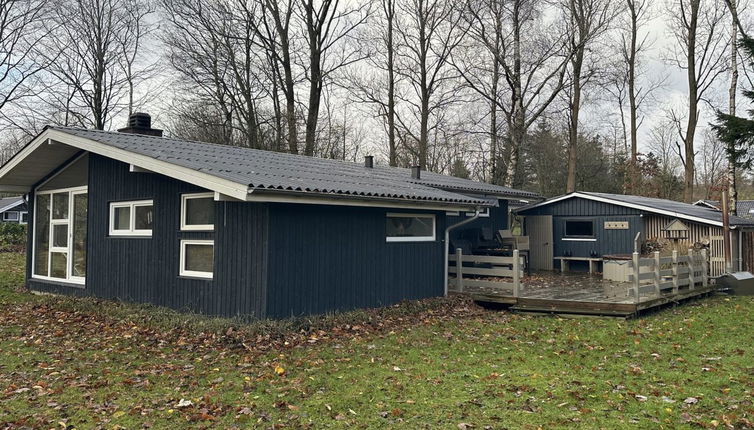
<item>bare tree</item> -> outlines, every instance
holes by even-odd
[[[461,13],[452,0],[407,0],[399,3],[399,23],[396,27],[396,32],[400,41],[400,49],[397,56],[400,63],[397,73],[407,81],[409,91],[414,97],[405,96],[402,100],[409,106],[409,114],[397,115],[396,117],[407,137],[416,144],[405,146],[413,155],[422,169],[429,168],[430,134],[436,132],[436,126],[430,126],[431,117],[438,114],[454,100],[459,87],[449,84],[455,77],[449,63],[451,54],[461,41],[465,32],[461,25]],[[412,116],[418,123],[418,134],[407,117]],[[437,125],[442,118],[435,118]]]
[[[378,13],[373,14],[364,35],[363,39],[367,45],[365,62],[368,70],[358,69],[348,76],[348,85],[352,95],[359,102],[376,107],[378,117],[382,118],[388,141],[388,161],[390,166],[398,166],[398,151],[396,133],[396,93],[398,82],[396,74],[396,42],[395,38],[396,8],[397,0],[379,0]]]
[[[564,6],[567,9],[571,35],[570,44],[572,55],[570,59],[570,69],[569,108],[568,112],[569,120],[568,171],[566,192],[575,192],[576,184],[577,154],[577,147],[579,136],[579,118],[582,101],[582,92],[585,85],[595,76],[597,68],[590,62],[596,60],[589,56],[592,47],[607,30],[613,19],[620,10],[609,0],[567,0]]]
[[[46,0],[0,0],[0,115],[8,117],[8,105],[27,97],[34,96],[39,89],[38,73],[47,66],[47,62],[39,56],[39,51],[43,39],[47,37],[49,31],[43,27],[43,21],[48,18],[48,5]]]
[[[46,39],[46,51],[51,64],[46,70],[56,79],[49,90],[57,95],[49,98],[58,102],[57,108],[66,110],[66,117],[70,115],[77,117],[77,122],[99,129],[107,127],[114,115],[134,104],[127,101],[134,85],[142,78],[141,70],[136,70],[144,25],[133,20],[145,20],[149,6],[141,0],[128,0],[116,2],[112,0],[57,0],[54,4],[55,12],[51,21],[55,28],[50,37]]]
[[[285,119],[287,126],[287,137],[288,151],[294,154],[298,153],[298,138],[296,108],[295,75],[292,49],[293,45],[291,23],[295,7],[295,0],[262,0],[262,27],[260,27],[260,40],[262,40],[270,58],[274,80],[273,85],[279,86],[285,98]]]
[[[569,60],[567,38],[557,27],[543,19],[545,3],[538,0],[485,0],[481,2],[468,2],[465,11],[469,27],[469,34],[476,43],[453,60],[465,83],[490,104],[490,146],[493,181],[510,186],[522,186],[519,164],[520,154],[529,129],[545,112],[563,88],[566,69]],[[501,154],[498,143],[497,109],[502,112],[508,133],[507,164],[504,170],[498,166],[497,159]],[[492,61],[491,65],[478,57],[479,47],[489,54]],[[551,27],[554,31],[542,30]]]
[[[652,93],[664,84],[664,76],[653,79],[647,78],[642,60],[647,50],[651,49],[651,43],[648,39],[649,32],[644,29],[652,18],[649,14],[650,3],[646,0],[625,0],[625,10],[621,15],[619,37],[620,37],[619,48],[621,63],[617,78],[614,82],[614,94],[618,100],[624,133],[624,140],[630,140],[629,151],[629,164],[627,170],[624,190],[629,193],[634,193],[639,175],[637,171],[638,153],[638,130],[641,125],[640,110]],[[624,103],[628,101],[628,125],[625,120]],[[636,85],[639,80],[643,80],[642,85]]]
[[[705,94],[711,87],[717,77],[725,71],[725,46],[727,41],[723,29],[724,6],[720,0],[712,0],[703,4],[700,0],[675,0],[668,4],[669,29],[676,42],[670,61],[679,68],[686,70],[688,87],[688,108],[685,129],[678,128],[684,144],[682,161],[684,165],[684,201],[693,202],[695,163],[694,139],[699,117],[699,104],[704,100]]]
[[[357,46],[349,46],[348,39],[354,29],[366,20],[370,11],[368,2],[352,7],[341,6],[340,0],[299,0],[299,10],[304,27],[308,49],[307,76],[310,84],[307,111],[304,155],[313,155],[315,150],[317,126],[324,82],[338,70],[363,58]]]

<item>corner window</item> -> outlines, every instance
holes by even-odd
[[[12,212],[4,212],[3,215],[3,221],[18,221],[19,217],[19,213],[14,211]]]
[[[34,208],[35,212],[32,245],[32,278],[60,280],[85,285],[87,261],[87,238],[88,196],[86,187],[78,187],[69,189],[36,192]]]
[[[29,217],[28,216],[28,212],[21,212],[21,216],[20,223],[23,224],[28,224]]]
[[[594,238],[594,222],[591,220],[565,220],[565,237],[570,238]]]
[[[210,231],[214,230],[214,193],[199,193],[197,194],[185,194],[181,196],[181,230],[188,231]]]
[[[431,241],[435,241],[435,215],[429,215],[405,214],[397,213],[388,213],[386,219],[386,242],[408,242]]]
[[[154,213],[152,200],[144,200],[140,201],[120,202],[114,202],[110,204],[110,209],[109,234],[112,236],[152,236]]]
[[[180,276],[205,278],[206,279],[213,279],[214,250],[214,241],[210,240],[181,240],[180,245]]]

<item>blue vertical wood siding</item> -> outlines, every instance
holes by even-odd
[[[509,224],[508,201],[504,199],[499,199],[499,206],[490,208],[490,217],[480,217],[473,221],[451,231],[450,236],[451,241],[459,237],[464,230],[476,228],[488,228],[492,230],[493,235],[499,230],[507,229]],[[468,218],[464,212],[460,212],[459,216],[447,215],[447,224],[450,225],[460,222]]]
[[[436,215],[436,241],[386,243],[386,213],[402,211],[382,208],[231,202],[215,202],[215,228],[213,232],[180,232],[180,194],[205,191],[192,185],[157,174],[130,172],[127,164],[93,154],[89,156],[87,274],[85,288],[31,278],[31,246],[27,266],[28,286],[37,291],[148,303],[213,315],[259,318],[314,314],[340,310],[388,305],[403,300],[443,295],[443,273],[445,212],[407,211],[411,213],[431,213]],[[109,237],[108,232],[109,202],[147,199],[154,201],[154,221],[152,237]],[[179,277],[180,239],[214,239],[214,276],[212,280]],[[30,244],[33,226],[31,219],[29,233]]]
[[[345,207],[332,206],[275,204],[270,207],[270,244],[268,294],[268,316],[276,318],[366,307],[384,306],[404,300],[443,295],[443,265],[444,253],[442,239],[444,232],[444,213],[436,212],[436,240],[431,242],[386,242],[386,214],[399,211],[381,208]]]
[[[621,206],[579,198],[571,198],[562,201],[520,212],[523,216],[544,215],[552,215],[553,221],[554,257],[565,256],[568,252],[575,257],[591,257],[594,252],[598,257],[611,254],[624,254],[633,252],[634,240],[637,233],[643,229],[642,211]],[[594,222],[595,241],[571,241],[565,240],[565,224],[566,220],[590,220]],[[605,229],[604,224],[608,221],[627,221],[630,227],[625,230],[617,230]]]

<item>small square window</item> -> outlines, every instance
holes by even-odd
[[[196,194],[185,194],[181,196],[181,230],[198,231],[210,231],[214,230],[214,215],[215,205],[213,193],[200,193]]]
[[[182,240],[180,247],[180,276],[197,277],[209,279],[213,279],[214,251],[214,241],[210,240]]]
[[[144,201],[120,202],[114,202],[110,204],[110,227],[109,232],[111,236],[138,236],[149,237],[152,235],[153,223],[153,200],[142,200]]]

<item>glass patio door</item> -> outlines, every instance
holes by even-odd
[[[86,254],[87,210],[88,196],[86,186],[67,189],[38,192],[36,196],[34,224],[33,277],[37,278],[66,281],[81,284],[85,284],[86,270]]]

